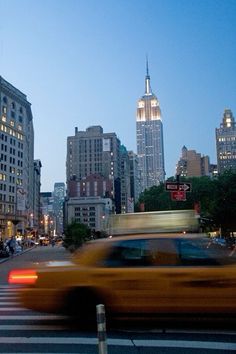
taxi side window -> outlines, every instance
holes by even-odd
[[[205,249],[205,245],[195,241],[196,240],[184,240],[180,239],[179,242],[179,253],[181,264],[182,265],[192,266],[213,265],[218,265],[219,263],[212,255],[206,247]]]
[[[175,266],[179,264],[179,258],[178,254],[175,240],[170,238],[159,238],[157,239],[150,239],[149,241],[149,245],[152,261],[152,265],[155,266]]]
[[[115,243],[110,253],[107,258],[104,262],[104,265],[110,267],[129,267],[127,266],[136,267],[148,266],[152,264],[151,263],[150,253],[148,249],[148,245],[146,240],[126,240],[128,241],[123,241]]]

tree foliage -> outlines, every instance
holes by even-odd
[[[72,223],[67,226],[65,231],[64,246],[70,250],[73,251],[78,248],[85,242],[91,239],[91,230],[85,225],[84,224],[73,221]]]
[[[171,200],[171,194],[165,190],[165,184],[163,183],[158,186],[154,186],[144,191],[140,196],[138,204],[144,203],[145,211],[171,210],[186,209],[194,209],[197,205],[200,206],[200,210],[201,216],[205,218],[205,220],[210,220],[212,225],[221,229],[225,233],[232,231],[236,231],[236,173],[231,171],[227,171],[217,177],[212,178],[207,176],[187,178],[181,178],[181,183],[184,182],[191,183],[191,192],[186,192],[186,201],[175,201]],[[170,177],[167,181],[175,181],[174,177]],[[136,205],[136,210],[138,210],[138,205]]]

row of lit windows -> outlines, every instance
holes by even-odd
[[[236,141],[236,136],[233,136],[229,137],[222,137],[218,138],[219,143],[220,142],[231,141]]]
[[[219,158],[219,159],[223,160],[227,160],[228,159],[229,160],[236,159],[236,155],[222,155],[224,156],[220,155]]]
[[[10,128],[3,124],[0,125],[0,130],[19,139],[19,140],[23,140],[23,136],[22,134],[15,131],[15,130]]]

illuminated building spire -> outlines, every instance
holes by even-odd
[[[146,70],[145,85],[145,95],[151,95],[152,93],[150,83],[149,69],[148,64],[148,57],[146,57]]]

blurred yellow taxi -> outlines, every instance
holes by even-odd
[[[89,242],[82,247],[73,257],[70,262],[49,263],[46,267],[10,271],[9,278],[9,284],[25,284],[24,289],[19,292],[22,304],[25,308],[46,312],[65,313],[87,320],[95,316],[97,304],[105,304],[107,317],[133,317],[138,316],[149,317],[167,314],[229,314],[236,313],[236,259],[233,251],[215,244],[207,237],[199,234],[153,234],[151,235],[137,235],[107,238]]]

